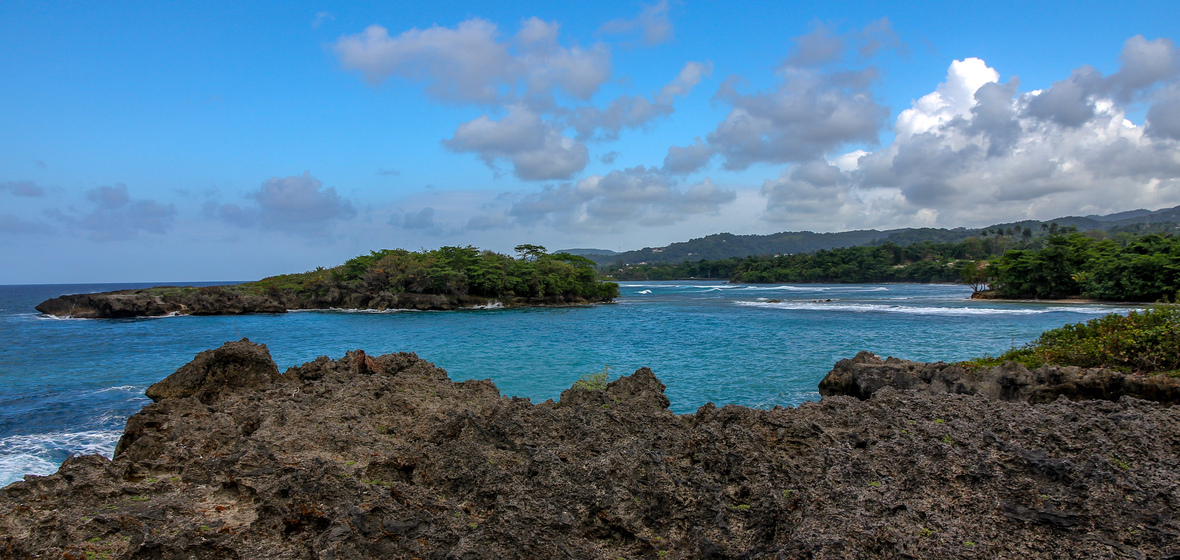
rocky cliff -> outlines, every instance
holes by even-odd
[[[496,299],[474,296],[379,292],[372,293],[346,286],[318,293],[274,291],[259,293],[231,286],[199,287],[163,287],[88,294],[65,295],[43,302],[35,307],[39,312],[62,317],[87,318],[120,318],[161,316],[173,314],[190,315],[234,315],[260,313],[283,313],[291,309],[327,309],[336,308],[384,310],[390,309],[443,310],[492,306],[583,305],[611,300],[607,298],[589,300],[574,296],[551,296],[543,298],[509,297]]]
[[[363,558],[1180,558],[1180,409],[1133,398],[1028,404],[969,394],[878,388],[865,400],[839,395],[790,409],[760,410],[707,404],[691,415],[671,414],[660,381],[645,367],[599,391],[566,390],[559,403],[502,397],[490,381],[451,382],[444,371],[410,354],[371,356],[356,350],[337,360],[321,358],[279,374],[265,347],[243,340],[204,353],[147,392],[155,402],[130,418],[112,462],[99,456],[71,457],[50,477],[29,477],[0,490],[0,558],[250,559]]]

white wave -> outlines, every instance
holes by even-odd
[[[41,313],[37,313],[35,314],[28,314],[33,316],[33,318],[40,320],[68,321],[85,321],[86,319],[71,316],[67,316],[61,317],[53,315]]]
[[[135,385],[122,385],[120,386],[116,386],[95,390],[94,393],[115,392],[122,392],[132,394],[142,394],[145,390],[147,386]]]
[[[643,290],[635,292],[637,294],[649,294],[653,293],[652,290],[648,289],[644,289],[646,290]]]
[[[19,480],[25,475],[45,475],[54,473],[67,455],[99,454],[111,459],[116,443],[121,435],[119,431],[92,430],[80,432],[59,432],[40,434],[14,435],[0,439],[0,487]]]
[[[481,309],[485,310],[496,309],[502,309],[506,307],[500,302],[495,300],[491,300],[486,305],[480,306],[473,306],[468,309]]]
[[[1095,315],[1129,312],[1131,309],[1057,306],[1036,308],[1005,308],[960,306],[959,307],[913,306],[878,304],[856,304],[817,302],[780,302],[776,303],[756,301],[740,301],[734,303],[741,305],[779,309],[825,311],[839,311],[865,313],[894,313],[924,315],[960,316],[987,315],[1036,315],[1057,312],[1068,312]]]
[[[416,312],[419,310],[413,309],[389,308],[384,310],[370,309],[342,308],[331,307],[324,309],[288,309],[287,311],[291,313],[309,312],[312,313],[349,313],[372,314],[384,314],[408,312]]]
[[[829,291],[833,288],[819,286],[809,287],[805,287],[789,285],[781,285],[783,286],[751,287],[754,289],[777,290],[804,292],[824,292]]]

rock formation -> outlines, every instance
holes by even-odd
[[[442,310],[494,306],[586,305],[606,301],[610,298],[591,300],[570,296],[488,298],[472,296],[353,291],[347,288],[330,290],[321,294],[301,292],[283,292],[257,293],[229,286],[198,287],[161,287],[88,294],[72,294],[50,299],[36,306],[37,311],[55,316],[79,318],[120,318],[161,316],[173,314],[188,315],[233,315],[263,313],[284,313],[291,309],[329,309],[333,308],[383,310],[391,309]]]
[[[155,401],[130,418],[113,460],[94,456],[70,457],[53,476],[29,476],[0,490],[0,558],[242,559],[477,558],[1180,558],[1180,409],[1124,396],[1117,401],[1061,399],[1033,405],[970,394],[878,388],[865,400],[839,395],[785,410],[703,405],[695,414],[673,415],[660,383],[646,367],[597,391],[567,390],[558,402],[503,397],[490,381],[451,382],[444,371],[407,353],[371,357],[358,349],[335,361],[323,357],[279,375],[265,347],[242,340],[204,353],[147,392]]]
[[[962,363],[923,363],[891,358],[883,360],[874,354],[862,351],[853,358],[839,361],[819,384],[819,391],[822,396],[845,395],[866,399],[884,387],[933,393],[977,394],[1000,400],[1045,403],[1064,397],[1070,400],[1098,399],[1115,401],[1124,396],[1170,404],[1180,402],[1180,378],[1163,375],[1146,375],[1126,374],[1108,369],[1050,365],[1031,370],[1016,362],[1008,362],[992,367],[975,367]]]

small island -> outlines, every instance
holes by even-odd
[[[540,245],[518,245],[517,258],[472,247],[448,247],[414,252],[402,249],[382,250],[353,258],[340,266],[295,274],[280,275],[242,284],[200,287],[163,286],[101,293],[65,295],[42,302],[35,309],[49,315],[78,318],[120,318],[177,315],[231,315],[261,313],[284,313],[290,310],[323,309],[398,310],[448,310],[464,308],[575,305],[610,302],[619,295],[618,284],[599,280],[593,260],[563,252],[550,254]]]

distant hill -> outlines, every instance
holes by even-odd
[[[614,251],[603,249],[581,248],[576,248],[572,249],[566,249],[555,251],[555,253],[562,252],[584,257],[591,258],[597,256],[608,257],[612,257],[618,254]]]
[[[1152,211],[1141,209],[1100,216],[1068,216],[1045,221],[1030,220],[997,224],[982,228],[908,228],[889,230],[860,230],[830,233],[818,233],[807,231],[785,232],[763,235],[739,235],[720,233],[660,247],[647,247],[638,250],[619,252],[601,249],[572,249],[565,252],[586,257],[600,264],[677,263],[686,261],[713,260],[760,255],[804,253],[836,248],[887,243],[902,245],[925,242],[956,242],[986,232],[1009,229],[1023,231],[1027,228],[1033,236],[1046,235],[1054,223],[1060,228],[1073,226],[1082,231],[1096,229],[1112,232],[1165,232],[1180,233],[1180,206]]]

